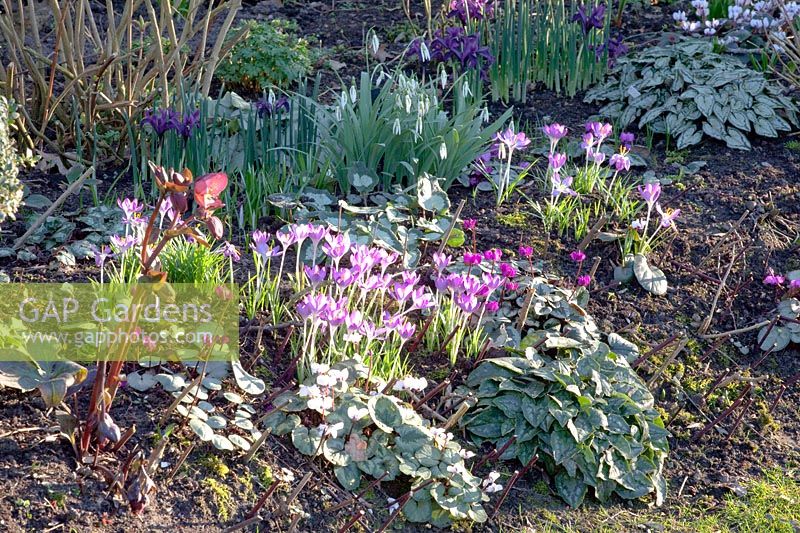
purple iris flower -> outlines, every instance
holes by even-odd
[[[594,28],[601,30],[604,28],[604,21],[606,5],[602,3],[592,9],[591,13],[587,13],[587,9],[585,5],[580,5],[577,11],[571,20],[580,24],[584,34],[588,34],[591,29]]]
[[[620,133],[620,142],[626,149],[631,150],[634,142],[635,141],[635,137],[633,133],[625,132]]]
[[[450,11],[448,17],[458,18],[462,24],[466,24],[470,20],[474,21],[492,17],[494,10],[494,0],[451,0],[449,4]]]
[[[145,115],[141,122],[142,125],[149,125],[158,136],[161,137],[168,131],[177,129],[180,118],[176,111],[162,108],[162,109],[151,110],[149,109],[145,110]]]
[[[200,110],[195,110],[190,113],[180,115],[176,118],[175,129],[185,140],[191,137],[195,129],[199,128],[200,122]]]
[[[268,97],[265,97],[255,102],[255,108],[260,118],[271,116],[282,111],[290,112],[290,106],[288,98],[286,96],[282,96],[276,99],[272,99]]]

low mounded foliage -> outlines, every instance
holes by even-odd
[[[746,67],[734,57],[714,53],[712,43],[698,40],[687,40],[673,44],[646,48],[639,52],[620,59],[614,72],[605,83],[590,90],[586,96],[586,102],[610,102],[599,111],[601,115],[619,122],[618,126],[623,129],[638,120],[638,128],[649,128],[656,133],[667,134],[676,140],[676,147],[680,149],[700,143],[705,135],[724,142],[731,148],[749,150],[751,146],[746,134],[752,132],[760,136],[775,137],[782,131],[789,131],[798,126],[797,109],[780,85],[767,81],[762,74]]]
[[[431,427],[411,406],[395,396],[384,392],[386,383],[369,375],[368,368],[354,358],[329,367],[318,366],[315,373],[301,385],[299,390],[284,393],[273,402],[277,408],[263,422],[276,435],[290,435],[294,447],[302,453],[314,457],[322,456],[333,465],[336,478],[348,490],[357,490],[364,474],[385,481],[407,481],[409,492],[395,499],[408,521],[444,527],[457,520],[484,521],[488,518],[480,502],[489,501],[482,489],[482,480],[469,472],[464,463],[464,451],[449,432]]]
[[[22,202],[23,196],[23,188],[18,178],[19,157],[15,149],[10,133],[11,110],[9,103],[4,97],[0,97],[0,224],[8,218],[13,219]]]
[[[477,398],[477,405],[462,421],[471,439],[478,445],[489,442],[501,449],[514,436],[501,459],[517,459],[525,465],[535,455],[555,479],[556,490],[565,501],[575,507],[581,504],[590,486],[599,500],[606,501],[613,493],[630,500],[655,492],[657,503],[662,503],[666,490],[663,468],[668,451],[667,432],[654,406],[654,398],[626,360],[637,356],[636,346],[613,334],[608,339],[613,348],[601,341],[594,321],[563,291],[538,278],[531,285],[533,292],[528,323],[532,325],[520,344],[526,348],[524,354],[487,360],[471,373],[466,384]]]

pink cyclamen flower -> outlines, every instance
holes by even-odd
[[[473,219],[464,219],[462,225],[463,223],[463,229],[466,231],[474,231],[475,229],[477,224],[477,220]]]
[[[778,286],[782,285],[785,281],[785,277],[779,274],[777,274],[770,268],[768,271],[767,275],[762,282],[766,285]]]
[[[584,276],[579,276],[576,281],[578,286],[584,287],[588,287],[590,285],[591,281],[591,276],[587,275],[582,275]]]
[[[488,261],[496,262],[500,260],[502,256],[502,250],[495,248],[487,250],[483,253],[483,257]]]
[[[505,289],[511,292],[513,292],[517,290],[519,286],[520,285],[516,282],[512,281],[508,278],[504,284]]]
[[[520,245],[519,250],[518,248],[519,253],[522,258],[530,258],[533,254],[533,248],[528,246]]]
[[[644,186],[638,186],[637,189],[639,193],[642,198],[647,204],[650,209],[655,205],[659,198],[661,193],[661,187],[660,183],[656,182],[646,183]]]
[[[567,158],[566,154],[560,153],[552,153],[548,155],[548,162],[551,169],[555,172],[557,172],[566,164]]]
[[[475,253],[465,252],[463,259],[464,264],[468,266],[477,265],[481,263],[482,259],[482,255],[479,253]]]
[[[517,276],[517,271],[511,264],[507,263],[502,263],[500,266],[500,270],[501,274],[507,278],[513,278]]]
[[[496,313],[499,309],[499,302],[495,301],[487,301],[485,304],[485,308],[488,313]]]
[[[789,286],[792,289],[800,289],[800,278],[792,280],[791,279]]]
[[[581,250],[576,250],[572,252],[571,251],[570,257],[573,261],[579,263],[583,262],[586,258],[586,254]]]

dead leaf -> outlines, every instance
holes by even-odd
[[[366,449],[368,445],[366,440],[362,439],[359,435],[353,435],[350,436],[345,446],[345,450],[355,462],[366,461],[367,457]]]

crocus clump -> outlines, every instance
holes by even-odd
[[[637,190],[646,207],[646,213],[644,217],[637,218],[632,222],[624,250],[625,255],[629,253],[646,255],[654,249],[664,235],[664,230],[676,228],[675,220],[680,216],[680,209],[673,210],[662,208],[659,200],[662,191],[661,186],[658,182],[653,182],[638,186]],[[654,214],[658,214],[658,220],[650,222]]]

